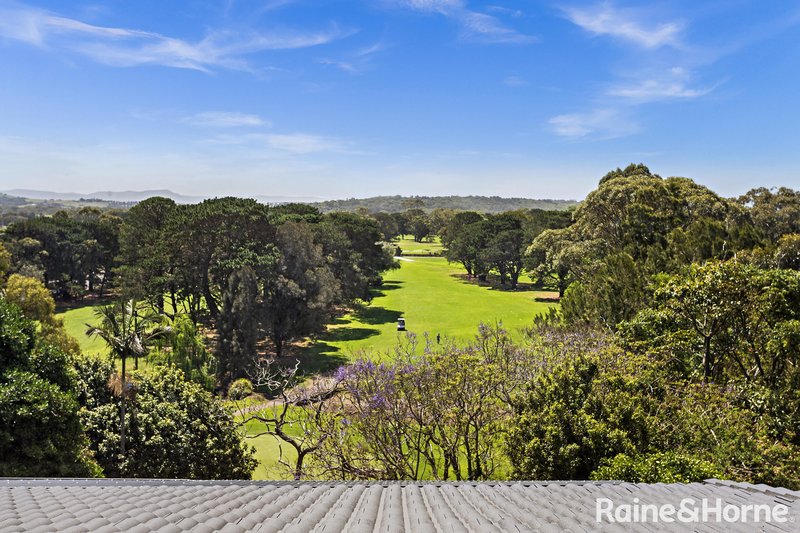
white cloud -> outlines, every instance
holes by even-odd
[[[626,136],[637,132],[639,128],[637,124],[625,116],[619,110],[611,108],[602,108],[586,113],[562,114],[549,119],[549,124],[557,135],[574,139],[589,138],[611,139]]]
[[[684,25],[675,21],[656,24],[648,24],[641,20],[640,12],[632,9],[619,9],[606,2],[589,8],[569,8],[565,10],[566,17],[572,22],[590,33],[597,35],[607,35],[629,41],[647,48],[658,48],[664,46],[677,46],[679,42],[679,37]]]
[[[202,112],[182,119],[182,122],[198,126],[223,127],[264,126],[269,124],[258,115],[248,114],[236,112]]]
[[[648,102],[671,99],[689,99],[701,97],[709,93],[712,89],[692,89],[687,87],[681,82],[665,82],[661,80],[648,79],[634,85],[618,86],[613,88],[608,92],[612,96],[617,96],[627,98],[639,102]]]
[[[334,67],[351,74],[357,74],[367,70],[371,62],[379,53],[385,49],[385,45],[380,41],[370,45],[359,49],[349,54],[345,57],[341,59],[329,58],[321,58],[317,60],[318,63]]]
[[[325,65],[332,66],[349,73],[355,73],[359,72],[359,68],[351,62],[331,59],[326,58],[318,59],[318,63]]]
[[[691,99],[703,96],[711,92],[711,88],[689,88],[690,74],[684,69],[676,66],[664,74],[656,77],[649,77],[633,83],[617,85],[609,89],[608,95],[623,98],[637,103],[641,103],[677,99]]]
[[[335,26],[319,32],[273,32],[269,33],[253,32],[249,33],[220,31],[209,32],[202,40],[190,41],[171,37],[156,33],[132,29],[91,25],[77,20],[56,16],[46,11],[11,3],[10,7],[0,8],[0,37],[16,40],[43,47],[55,46],[85,55],[100,63],[117,66],[157,65],[205,71],[221,68],[249,70],[245,55],[270,50],[305,48],[326,44],[353,34]]]
[[[526,35],[504,25],[500,20],[493,16],[469,9],[465,1],[461,0],[393,0],[393,4],[418,11],[440,14],[455,21],[461,26],[462,36],[468,39],[491,43],[506,43],[523,44],[535,41],[534,37]]]
[[[264,136],[264,140],[268,146],[274,149],[295,154],[306,154],[322,152],[342,152],[346,149],[345,144],[340,140],[317,135],[301,133],[294,133],[292,134],[272,134]]]

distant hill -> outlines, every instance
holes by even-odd
[[[361,208],[365,208],[370,212],[400,212],[412,208],[420,208],[426,211],[431,211],[437,208],[446,208],[458,210],[470,210],[487,213],[497,213],[511,210],[524,209],[564,210],[577,206],[578,202],[574,200],[561,200],[514,198],[504,198],[496,196],[416,196],[406,197],[398,195],[394,196],[382,196],[360,199],[334,200],[311,203],[323,212],[336,211],[355,211]]]
[[[0,193],[0,207],[15,207],[24,205],[29,202],[24,198],[18,197]]]
[[[3,192],[8,195],[39,200],[55,200],[121,202],[125,203],[138,202],[154,196],[161,196],[173,199],[176,203],[196,203],[202,201],[204,197],[181,195],[168,190],[122,191],[99,191],[88,193],[62,192],[46,191],[26,189],[14,189]]]
[[[186,204],[197,203],[214,196],[208,195],[184,195],[168,190],[118,191],[99,191],[88,193],[60,192],[26,189],[14,189],[1,192],[8,196],[39,200],[62,200],[86,202],[107,202],[136,203],[151,197],[158,196],[171,199],[177,203]],[[273,204],[296,202],[306,203],[320,201],[319,197],[264,196],[263,196],[256,195],[251,197],[262,203]]]

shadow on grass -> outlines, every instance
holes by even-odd
[[[360,322],[371,325],[378,325],[395,322],[402,316],[401,312],[395,310],[387,309],[383,307],[378,307],[366,306],[354,311],[353,316]],[[347,328],[339,328],[343,330]]]
[[[94,296],[79,299],[56,301],[55,313],[63,313],[67,311],[72,310],[89,307],[96,307],[114,303],[116,299],[110,296],[105,296],[102,298],[92,297]]]
[[[348,358],[342,354],[340,348],[332,345],[322,340],[317,341],[292,356],[300,361],[299,371],[306,376],[311,375],[324,373],[332,371],[348,362]]]
[[[372,293],[373,297],[378,297],[383,295],[384,291],[394,290],[402,288],[403,283],[405,282],[398,280],[394,281],[385,281],[379,286],[373,289]]]
[[[459,273],[451,273],[450,276],[463,284],[472,285],[494,290],[505,292],[533,292],[542,291],[541,287],[539,287],[531,283],[522,282],[518,282],[516,288],[511,288],[510,284],[503,286],[494,276],[490,276],[486,281],[482,281],[477,278],[469,278],[467,274]]]

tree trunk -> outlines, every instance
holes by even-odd
[[[209,279],[205,279],[203,285],[203,293],[209,313],[212,319],[216,320],[219,314],[219,309],[216,301],[211,292],[208,280]]]
[[[303,451],[304,452],[298,452],[298,455],[295,468],[294,477],[294,481],[299,481],[302,477],[302,469],[305,456],[307,452]]]
[[[126,355],[123,353],[122,358],[121,387],[121,408],[120,431],[120,454],[125,455],[126,451],[125,442],[126,438],[125,431],[126,399],[127,390],[126,375]]]
[[[704,353],[703,358],[704,378],[704,382],[708,382],[710,380],[712,368],[711,355],[711,339],[709,335],[704,338]]]

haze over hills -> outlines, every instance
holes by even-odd
[[[295,203],[307,203],[319,208],[322,212],[337,211],[356,211],[363,208],[371,212],[398,212],[413,208],[418,208],[428,211],[438,208],[475,211],[491,213],[520,209],[564,210],[576,206],[578,202],[573,200],[516,198],[506,198],[495,196],[381,196],[366,198],[354,198],[338,200],[322,200],[318,197],[271,196],[256,195],[251,197],[260,202],[270,204]],[[0,192],[4,197],[4,205],[24,206],[30,199],[32,203],[47,202],[75,202],[79,204],[100,202],[113,204],[129,204],[116,206],[122,208],[154,196],[166,197],[182,204],[198,203],[213,196],[187,195],[176,193],[168,189],[136,191],[99,191],[87,193],[45,191],[19,188]]]
[[[214,195],[185,195],[165,189],[137,191],[99,191],[88,193],[62,192],[34,190],[28,189],[12,189],[12,190],[1,191],[7,195],[40,200],[67,200],[76,201],[89,199],[116,202],[138,202],[154,196],[168,197],[178,203],[188,204],[201,202],[205,199],[214,197]],[[263,203],[312,202],[317,202],[322,199],[318,197],[303,197],[255,195],[251,197]]]

